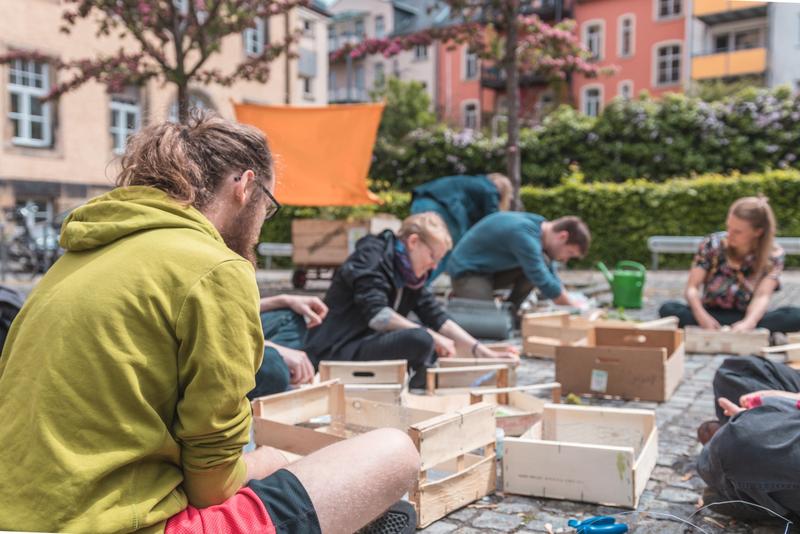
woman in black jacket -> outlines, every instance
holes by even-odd
[[[483,345],[452,321],[425,285],[428,275],[453,245],[447,228],[440,216],[431,211],[412,215],[405,219],[397,236],[388,230],[377,236],[365,236],[356,245],[356,249],[338,270],[324,299],[329,311],[323,324],[308,333],[305,349],[316,365],[322,360],[359,361],[406,359],[413,373],[410,387],[423,387],[425,379],[425,368],[434,365],[437,357],[451,357],[458,351],[478,357],[516,356],[512,351],[498,353]],[[412,310],[422,322],[422,326],[405,318]]]

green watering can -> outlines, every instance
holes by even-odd
[[[597,267],[603,274],[608,281],[611,287],[613,296],[613,306],[625,308],[641,308],[646,269],[642,264],[632,261],[619,261],[615,268],[613,274],[607,269],[603,262],[598,262]]]

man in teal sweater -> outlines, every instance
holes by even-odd
[[[587,226],[579,217],[569,216],[549,221],[536,214],[521,212],[499,212],[485,217],[469,230],[452,252],[447,268],[453,283],[453,296],[474,299],[491,300],[495,289],[512,288],[508,300],[516,310],[535,287],[547,298],[561,305],[578,305],[571,300],[551,266],[551,261],[567,262],[571,259],[583,257],[590,247],[591,235]]]

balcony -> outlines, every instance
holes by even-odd
[[[328,41],[329,49],[329,53],[333,53],[346,45],[355,46],[362,42],[365,38],[365,35],[361,34],[344,34],[334,37],[329,37]]]
[[[481,85],[484,87],[497,90],[504,90],[506,87],[506,79],[505,72],[497,66],[486,66],[481,68]],[[519,75],[519,83],[520,87],[524,87],[544,84],[548,83],[548,79],[540,75],[524,74]]]
[[[692,80],[702,80],[764,73],[767,69],[767,48],[757,48],[697,56],[692,58]]]
[[[341,104],[366,102],[370,101],[368,92],[365,88],[353,87],[349,88],[343,87],[329,90],[328,95],[328,102]]]
[[[695,0],[693,10],[693,16],[710,25],[726,22],[732,22],[745,19],[762,17],[766,16],[768,2],[760,1],[738,0]]]

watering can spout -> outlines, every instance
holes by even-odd
[[[607,280],[609,284],[613,284],[614,278],[614,277],[608,270],[605,265],[602,261],[601,261],[597,263],[597,267],[601,272],[603,275]]]

